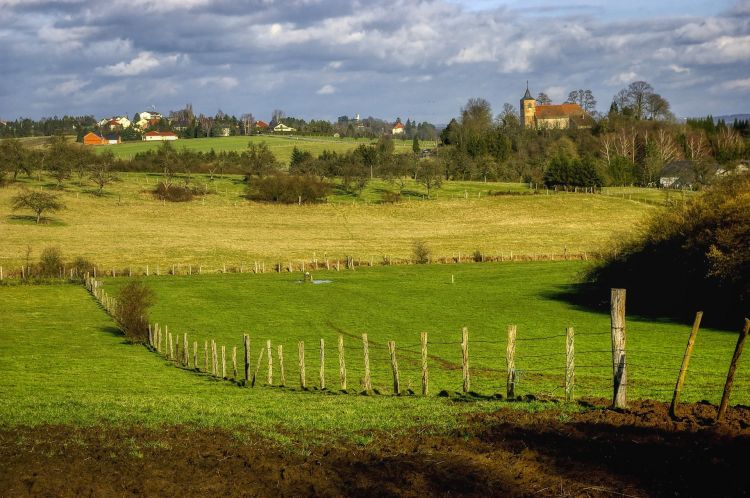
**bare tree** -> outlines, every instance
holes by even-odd
[[[671,134],[663,128],[660,128],[655,134],[653,142],[657,156],[662,163],[666,164],[678,158],[679,150],[678,146]]]
[[[552,102],[550,98],[546,93],[542,92],[540,92],[536,98],[536,101],[538,105],[548,105]]]
[[[282,121],[286,116],[283,110],[277,109],[275,109],[272,113],[272,117],[271,119],[270,126],[273,127],[277,125],[282,122]]]
[[[709,151],[707,141],[703,132],[693,132],[685,136],[685,152],[686,158],[692,161],[697,162],[707,158]]]
[[[628,107],[632,110],[633,114],[636,119],[641,119],[646,117],[646,107],[649,96],[654,93],[653,87],[648,83],[644,81],[636,81],[629,84],[627,88]]]
[[[102,195],[105,186],[115,181],[118,178],[112,168],[114,161],[114,156],[111,151],[107,151],[91,164],[91,173],[90,178],[94,184],[98,186],[97,195]]]
[[[570,91],[568,96],[567,103],[576,103],[580,105],[586,112],[591,113],[595,111],[597,101],[594,97],[592,92],[589,88],[585,90],[581,89]]]
[[[240,120],[243,126],[244,134],[249,135],[254,127],[256,122],[254,117],[252,113],[246,113],[241,116]]]

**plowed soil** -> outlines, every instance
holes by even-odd
[[[225,430],[179,427],[153,429],[104,427],[84,428],[53,426],[0,428],[0,495],[7,496],[455,496],[744,496],[750,494],[750,407],[731,408],[725,423],[713,425],[717,408],[706,404],[683,405],[680,420],[670,421],[664,403],[642,402],[620,412],[594,406],[581,413],[567,414],[554,410],[537,413],[508,409],[470,417],[466,431],[445,436],[369,434],[373,441],[363,447],[347,441],[307,449],[283,447],[260,438]]]

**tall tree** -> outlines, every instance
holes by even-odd
[[[536,98],[536,101],[538,105],[548,105],[552,102],[550,98],[546,93],[542,92],[540,92]]]

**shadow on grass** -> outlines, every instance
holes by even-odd
[[[37,225],[36,221],[36,217],[32,215],[10,215],[6,217],[8,224],[30,225],[47,226],[67,226],[67,223],[55,218],[42,217]]]

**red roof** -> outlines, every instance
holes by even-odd
[[[582,108],[579,104],[569,103],[557,105],[540,105],[536,106],[535,113],[536,118],[546,119],[547,118],[558,118],[574,116],[583,116],[584,112]]]
[[[260,121],[256,121],[256,127],[261,128],[268,128],[269,126],[269,124],[259,120]]]
[[[404,128],[404,126],[403,124],[399,122],[394,125],[393,128],[396,129]]]

